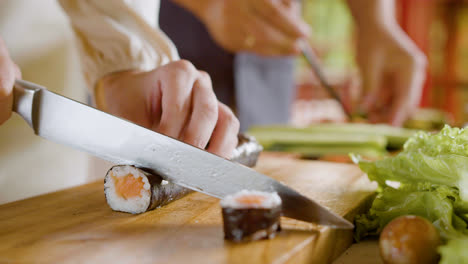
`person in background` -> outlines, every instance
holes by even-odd
[[[375,122],[386,122],[396,126],[401,126],[408,117],[418,106],[422,94],[422,90],[425,78],[425,70],[427,62],[426,56],[421,52],[415,44],[401,28],[396,19],[395,0],[347,0],[349,6],[357,27],[357,63],[360,69],[364,94],[358,102],[362,109],[367,114],[370,121]]]
[[[175,47],[157,26],[159,1],[94,1],[60,0],[62,6],[69,16],[78,40],[86,78],[98,108],[201,148],[208,147],[209,151],[228,158],[237,142],[236,135],[239,129],[239,122],[227,106],[217,101],[208,74],[198,70],[188,61],[180,60]],[[367,94],[363,97],[362,104],[372,120],[389,122],[400,126],[410,111],[416,107],[419,100],[424,74],[425,58],[397,24],[394,14],[394,1],[375,0],[347,0],[358,25],[358,60],[363,76],[363,85]],[[175,0],[200,18],[219,44],[231,51],[244,51],[267,55],[297,54],[300,50],[300,41],[308,36],[307,27],[299,17],[296,2],[290,1],[257,0],[253,1],[205,0],[196,3],[186,0]],[[12,96],[11,91],[13,77],[20,76],[19,71],[9,57],[3,43],[1,49],[0,122],[4,122],[11,113]],[[384,76],[393,74],[395,83],[389,88],[383,84]],[[247,104],[262,104],[256,100]]]
[[[193,21],[178,20],[179,16],[174,16],[171,24],[180,26],[174,30],[183,36],[177,38],[182,51],[188,49],[187,59],[194,62],[196,67],[207,71],[213,77],[220,100],[232,106],[232,83],[236,80],[237,108],[244,129],[255,122],[270,122],[287,121],[293,90],[293,65],[291,57],[280,57],[287,55],[296,55],[300,52],[301,44],[309,35],[309,28],[300,17],[298,0],[202,0],[198,1],[184,0],[171,0],[190,12],[201,21],[217,44],[230,52],[241,52],[235,57],[236,71],[232,71],[230,54],[224,55],[217,46],[204,44],[209,37],[200,35]],[[171,61],[178,60],[179,56],[173,44],[159,28],[159,1],[145,0],[132,2],[120,1],[93,1],[61,0],[62,5],[69,16],[79,42],[86,77],[96,96],[98,106],[105,110],[105,101],[113,101],[132,106],[132,100],[123,101],[119,94],[129,90],[139,90],[143,82],[136,82],[138,86],[127,87],[128,82],[118,80],[128,78],[129,70],[140,72],[151,71]],[[357,61],[362,74],[363,94],[356,104],[367,114],[371,122],[386,122],[399,127],[418,104],[421,95],[425,72],[426,58],[399,26],[395,17],[395,0],[346,0],[357,24]],[[138,123],[140,113],[126,117]],[[106,110],[121,117],[118,107]],[[180,129],[168,133],[176,137]],[[112,84],[108,82],[107,74],[112,75]],[[217,89],[228,90],[224,94]],[[252,52],[261,56],[251,56]],[[154,80],[144,83],[153,84]]]
[[[288,122],[290,105],[294,95],[293,60],[291,56],[300,54],[301,44],[310,36],[310,29],[300,16],[300,0],[202,0],[198,1],[184,0],[163,0],[161,4],[160,26],[175,43],[181,56],[212,75],[215,90],[221,101],[237,108],[242,130],[253,124],[272,123],[284,123]],[[386,122],[399,127],[418,104],[425,75],[425,57],[399,26],[395,17],[395,0],[347,0],[358,29],[357,38],[357,62],[360,68],[362,77],[363,94],[356,104],[362,107],[358,110],[367,114],[371,122]]]
[[[206,71],[212,76],[214,89],[219,100],[235,109],[241,123],[241,131],[246,131],[251,125],[272,124],[284,124],[289,121],[291,105],[295,96],[294,65],[295,57],[300,52],[302,42],[308,38],[310,34],[309,26],[303,21],[300,15],[300,1],[294,0],[279,1],[275,0],[239,0],[235,1],[223,0],[203,0],[199,1],[181,0],[161,0],[160,24],[161,28],[175,44],[181,57],[191,61],[197,67]]]

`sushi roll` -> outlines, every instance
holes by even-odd
[[[113,210],[136,214],[142,213],[160,207],[183,197],[192,191],[188,189],[167,181],[158,175],[151,174],[143,170],[130,165],[118,165],[112,167],[107,173],[104,180],[104,189],[107,202]],[[234,151],[232,161],[251,167],[255,165],[262,148],[254,138],[242,135],[239,135],[239,143],[237,147]]]
[[[277,193],[272,193],[256,191],[250,191],[244,190],[235,194],[225,197],[221,202],[225,239],[237,242],[242,242],[253,241],[261,239],[269,239],[275,237],[276,233],[281,230],[280,224],[280,220],[282,204],[281,200]]]
[[[181,198],[192,191],[164,180],[160,176],[146,172],[133,166],[127,165],[118,165],[112,167],[107,173],[104,180],[104,191],[107,202],[113,210],[135,214],[146,212],[162,206]]]
[[[238,134],[238,144],[233,153],[231,160],[232,161],[236,162],[249,167],[254,167],[256,164],[259,156],[263,148],[254,137],[244,134]]]

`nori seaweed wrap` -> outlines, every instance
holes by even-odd
[[[281,230],[280,221],[282,207],[280,198],[277,193],[271,193],[256,191],[250,191],[244,190],[233,195],[228,196],[221,201],[225,239],[235,242],[242,242],[253,241],[261,239],[269,239],[274,237],[277,232]]]

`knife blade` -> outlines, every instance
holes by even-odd
[[[13,110],[21,116],[33,129],[36,135],[57,143],[63,144],[117,164],[129,164],[160,174],[166,180],[171,181],[184,187],[219,198],[245,189],[272,192],[276,191],[283,201],[283,212],[285,216],[304,221],[340,228],[349,229],[354,228],[351,223],[320,205],[283,184],[267,176],[261,174],[253,170],[174,139],[137,125],[49,91],[43,87],[29,82],[17,80],[14,89],[14,101]]]
[[[339,103],[349,120],[352,120],[352,115],[345,105],[341,98],[340,97],[335,91],[330,84],[326,78],[322,70],[317,57],[315,55],[312,50],[309,46],[306,46],[302,47],[301,52],[306,61],[318,79],[321,85],[321,86],[325,88],[329,94],[331,96]]]

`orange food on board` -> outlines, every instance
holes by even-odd
[[[132,198],[135,197],[141,197],[141,190],[143,189],[144,183],[141,177],[136,178],[131,174],[129,174],[123,177],[118,177],[112,176],[112,177],[115,182],[116,193],[120,196],[126,199]]]
[[[251,205],[262,204],[265,200],[266,198],[263,196],[255,195],[251,195],[249,196],[245,196],[239,197],[235,200],[238,202],[242,204]]]

